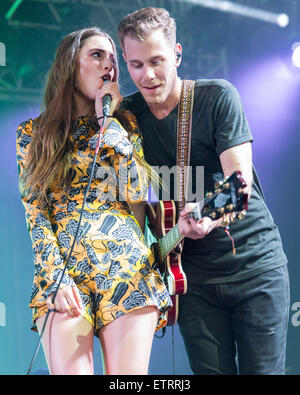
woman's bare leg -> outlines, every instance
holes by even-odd
[[[150,357],[153,339],[159,315],[159,310],[153,306],[149,306],[134,311],[123,316],[115,320],[102,328],[99,333],[104,363],[105,374],[110,375],[136,375],[138,374],[143,375],[148,374],[148,368]]]
[[[80,316],[73,317],[66,313],[52,312],[49,317],[46,326],[42,341],[44,351],[50,373],[54,375],[64,374],[68,375],[87,374],[94,374],[93,361],[93,327],[87,320]],[[41,332],[45,318],[45,315],[37,320],[38,331]]]

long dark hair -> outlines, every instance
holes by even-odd
[[[96,27],[91,27],[73,32],[64,37],[58,46],[54,62],[49,72],[46,85],[43,101],[44,110],[34,123],[34,131],[28,154],[26,166],[25,184],[25,188],[29,190],[42,202],[47,200],[47,191],[53,183],[59,188],[66,190],[70,183],[71,154],[72,148],[70,144],[69,137],[77,111],[76,106],[74,92],[75,74],[77,67],[78,54],[86,39],[97,35],[106,37],[111,43],[115,60],[113,81],[118,81],[119,73],[116,48],[114,42],[108,34]],[[91,105],[91,114],[94,114],[94,106]]]

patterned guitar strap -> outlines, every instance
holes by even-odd
[[[195,81],[189,80],[183,80],[181,96],[178,107],[177,128],[177,203],[177,216],[178,218],[185,205],[185,201],[187,196],[187,192],[189,172],[191,141],[192,119],[194,96],[194,89]],[[229,226],[226,222],[222,225],[227,235],[230,239],[232,243],[232,250],[234,256],[236,251],[234,241],[229,231]],[[183,248],[184,238],[181,242],[174,251],[181,253]]]
[[[189,173],[191,142],[192,118],[194,95],[194,89],[195,81],[189,80],[183,80],[180,99],[178,107],[177,128],[177,200],[177,216],[178,218],[185,205],[187,194],[187,190]],[[178,253],[182,251],[184,239],[177,248]]]

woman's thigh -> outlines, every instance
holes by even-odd
[[[49,316],[44,333],[42,343],[50,374],[94,374],[93,361],[93,326],[87,320],[82,317],[73,317],[65,313],[53,312]],[[37,320],[37,326],[40,334],[42,329],[46,315]]]
[[[133,311],[123,316],[118,318],[100,329],[99,335],[103,357],[105,373],[110,375],[117,374],[147,374],[153,339],[159,315],[159,310],[153,306],[147,306]]]

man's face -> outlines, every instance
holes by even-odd
[[[176,60],[175,48],[167,41],[161,30],[157,30],[151,33],[143,42],[129,35],[125,36],[124,42],[123,55],[126,62],[130,76],[148,104],[152,105],[165,103],[173,93],[175,80],[177,76],[177,71],[178,63]]]

